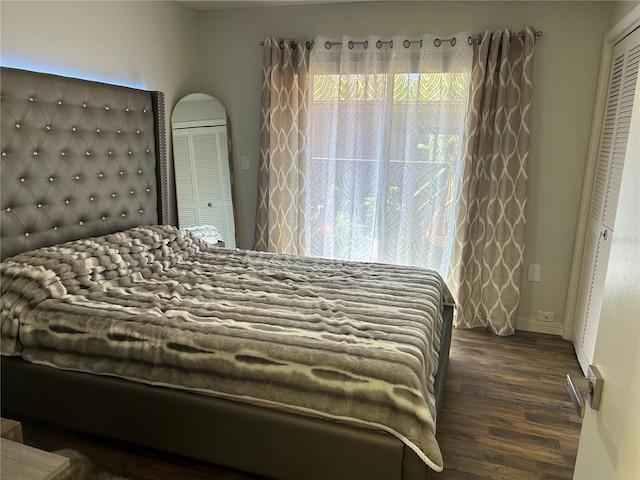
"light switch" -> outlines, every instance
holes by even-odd
[[[241,169],[245,170],[249,170],[250,166],[250,157],[248,156],[242,156],[241,159]]]
[[[529,264],[528,269],[528,278],[527,276],[528,281],[533,282],[539,282],[540,280],[540,265],[534,264]]]

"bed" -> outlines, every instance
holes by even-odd
[[[2,122],[2,416],[31,418],[171,452],[277,479],[423,479],[443,467],[435,435],[437,414],[444,391],[453,307],[444,283],[435,272],[416,268],[326,260],[220,248],[168,224],[168,191],[164,129],[164,98],[161,92],[151,92],[3,67],[1,92]]]

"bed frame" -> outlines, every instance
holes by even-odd
[[[169,196],[167,179],[164,94],[3,67],[1,89],[1,244],[2,258],[43,246],[118,231],[138,225],[168,223]],[[1,357],[1,408],[3,417],[39,420],[202,460],[275,479],[288,480],[364,479],[369,480],[424,480],[433,473],[408,446],[387,432],[222,399],[185,391],[147,385],[116,378],[69,371],[31,364],[18,357]],[[435,388],[438,411],[442,403],[450,343],[453,307],[446,307]]]

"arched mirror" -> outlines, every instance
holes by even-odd
[[[236,248],[235,220],[232,190],[230,144],[227,127],[227,114],[223,105],[214,97],[201,93],[193,93],[182,98],[175,106],[171,117],[173,140],[174,168],[176,185],[177,209],[179,228],[189,229],[205,240],[232,248]]]

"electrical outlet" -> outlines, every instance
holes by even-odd
[[[248,156],[242,156],[241,159],[241,168],[244,170],[249,170],[250,166],[250,157]]]
[[[528,281],[533,282],[539,282],[540,280],[540,265],[534,264],[529,264],[528,269],[528,275],[527,277]]]
[[[538,311],[537,315],[539,321],[547,323],[554,323],[555,321],[555,312],[552,312]]]

